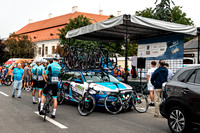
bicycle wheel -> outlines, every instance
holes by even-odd
[[[104,101],[104,105],[107,111],[112,114],[116,114],[120,112],[121,111],[123,107],[122,106],[122,100],[119,96],[114,94],[115,95],[111,94],[108,94],[105,99]]]
[[[57,95],[57,101],[60,106],[63,102],[65,97],[65,92],[63,88],[62,86],[62,88],[58,90]]]
[[[6,78],[5,81],[5,83],[4,83],[6,86],[10,86],[12,83],[10,79],[11,78]]]
[[[132,100],[134,109],[138,112],[141,113],[145,113],[148,109],[148,102],[147,97],[142,94],[136,94]]]
[[[86,99],[85,95],[79,103],[78,106],[78,112],[81,114],[79,115],[86,116],[92,113],[95,108],[96,104],[96,102],[94,98],[92,97],[94,96],[88,95],[87,99]]]

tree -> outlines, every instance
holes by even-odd
[[[79,15],[79,16],[73,19],[68,20],[70,21],[64,28],[60,29],[59,30],[60,33],[58,33],[60,42],[60,45],[65,47],[66,46],[70,46],[74,44],[75,42],[75,40],[73,39],[68,39],[65,37],[68,31],[78,28],[91,24],[93,23],[91,23],[89,18],[82,16],[84,15]]]
[[[0,61],[0,65],[1,65],[6,62],[9,58],[9,54],[7,50],[6,51],[6,46],[4,42],[3,43],[3,39],[0,39],[0,54],[1,52]]]
[[[18,35],[14,33],[9,36],[9,37],[5,42],[6,45],[10,54],[10,57],[15,58],[32,58],[34,57],[35,49],[36,51],[36,46],[31,40],[31,38],[26,35]]]
[[[152,8],[151,6],[151,8],[147,8],[144,10],[140,11],[136,11],[135,14],[136,16],[140,16],[150,18],[154,18],[154,10]]]

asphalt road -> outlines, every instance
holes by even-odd
[[[12,85],[11,87],[1,86],[0,89],[0,132],[3,133],[170,133],[170,131],[167,124],[167,120],[163,118],[154,118],[153,116],[154,108],[150,107],[147,113],[139,113],[132,109],[132,110],[128,112],[124,112],[117,115],[112,115],[108,113],[103,109],[99,108],[94,112],[90,115],[86,117],[80,116],[77,110],[77,105],[72,103],[66,103],[58,106],[55,121],[51,122],[52,118],[49,118],[50,121],[44,122],[42,117],[36,114],[37,109],[37,105],[32,105],[32,99],[31,92],[26,92],[22,91],[22,99],[14,98],[11,97],[12,89]],[[60,127],[64,126],[64,128]]]

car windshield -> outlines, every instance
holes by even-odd
[[[104,72],[86,72],[88,73],[83,73],[84,79],[85,77],[86,82],[90,83],[95,82],[119,82],[119,80],[115,78],[115,77],[108,73]]]

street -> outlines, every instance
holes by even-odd
[[[41,116],[37,115],[37,104],[35,105],[32,104],[32,99],[31,92],[26,92],[22,91],[22,99],[16,98],[11,97],[12,90],[12,86],[8,87],[4,86],[0,86],[0,102],[1,100],[0,107],[1,105],[0,111],[1,115],[0,128],[1,133],[37,133],[35,132],[42,133],[46,132],[49,133],[59,133],[63,132],[70,133],[135,133],[169,133],[170,131],[167,124],[167,120],[163,118],[153,118],[154,107],[150,107],[147,113],[139,113],[133,110],[127,112],[123,112],[117,115],[112,115],[108,113],[103,109],[99,108],[90,115],[86,117],[80,116],[77,110],[77,105],[72,103],[66,103],[59,105],[57,110],[56,117],[53,121],[50,117],[44,122]]]

